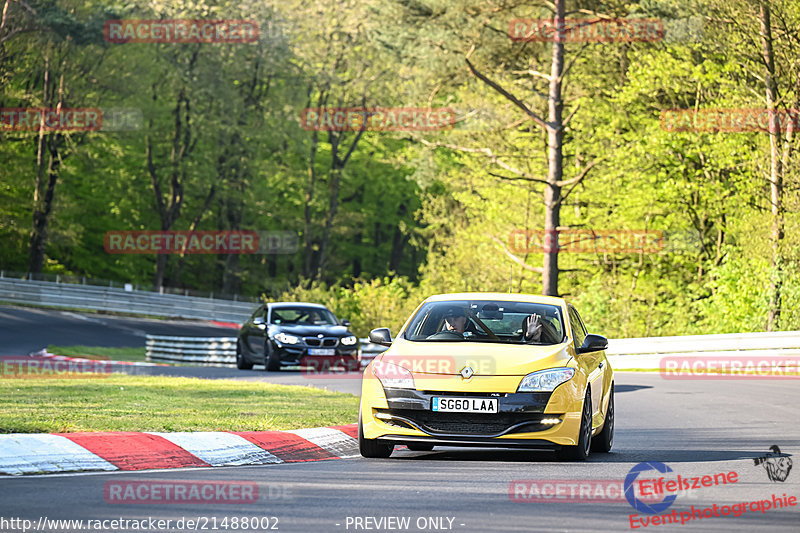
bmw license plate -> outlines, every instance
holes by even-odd
[[[498,413],[498,400],[494,398],[462,398],[434,397],[432,403],[432,411],[441,412],[458,412],[481,413]]]
[[[326,356],[331,356],[335,355],[335,349],[329,348],[309,348],[308,351],[309,355]]]

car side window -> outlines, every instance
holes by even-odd
[[[577,310],[573,306],[573,310],[578,319],[580,326],[584,336],[588,335],[588,331],[584,323]]]
[[[580,318],[574,307],[570,306],[569,305],[568,310],[570,325],[574,340],[575,347],[576,351],[583,343],[586,333]]]
[[[265,311],[265,307],[261,304],[255,311],[250,318],[251,321],[258,317],[264,317]]]

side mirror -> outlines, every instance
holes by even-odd
[[[264,318],[259,316],[260,317],[255,317],[253,320],[253,324],[260,329],[265,329],[266,327],[265,319]]]
[[[348,319],[341,319],[340,322],[340,324],[346,327],[350,327],[351,323]]]
[[[390,346],[392,342],[391,339],[391,331],[387,328],[377,328],[370,331],[369,336],[369,341],[372,343],[381,345],[386,346]]]
[[[588,334],[585,338],[581,346],[577,351],[578,354],[600,351],[608,349],[608,340],[602,336],[594,334]]]

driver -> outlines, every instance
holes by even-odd
[[[463,308],[455,306],[447,308],[444,314],[445,328],[443,331],[447,331],[458,334],[463,336],[466,329],[467,321],[467,317]]]

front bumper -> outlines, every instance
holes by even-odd
[[[463,446],[519,447],[539,449],[551,449],[576,445],[580,429],[581,401],[573,402],[571,386],[556,388],[555,392],[519,393],[485,393],[438,391],[424,391],[409,389],[384,389],[376,378],[363,381],[362,400],[362,422],[365,438],[398,442],[422,442],[442,445]],[[431,411],[431,405],[433,396],[458,397],[498,398],[498,413],[452,413]],[[543,423],[544,419],[559,419],[558,423]]]
[[[309,355],[309,347],[303,346],[296,347],[288,345],[278,345],[273,342],[273,349],[277,356],[282,366],[308,366],[320,370],[338,365],[342,365],[348,368],[358,369],[360,366],[358,359],[358,346],[356,345],[349,347],[341,345],[331,349],[334,351],[334,355]]]

